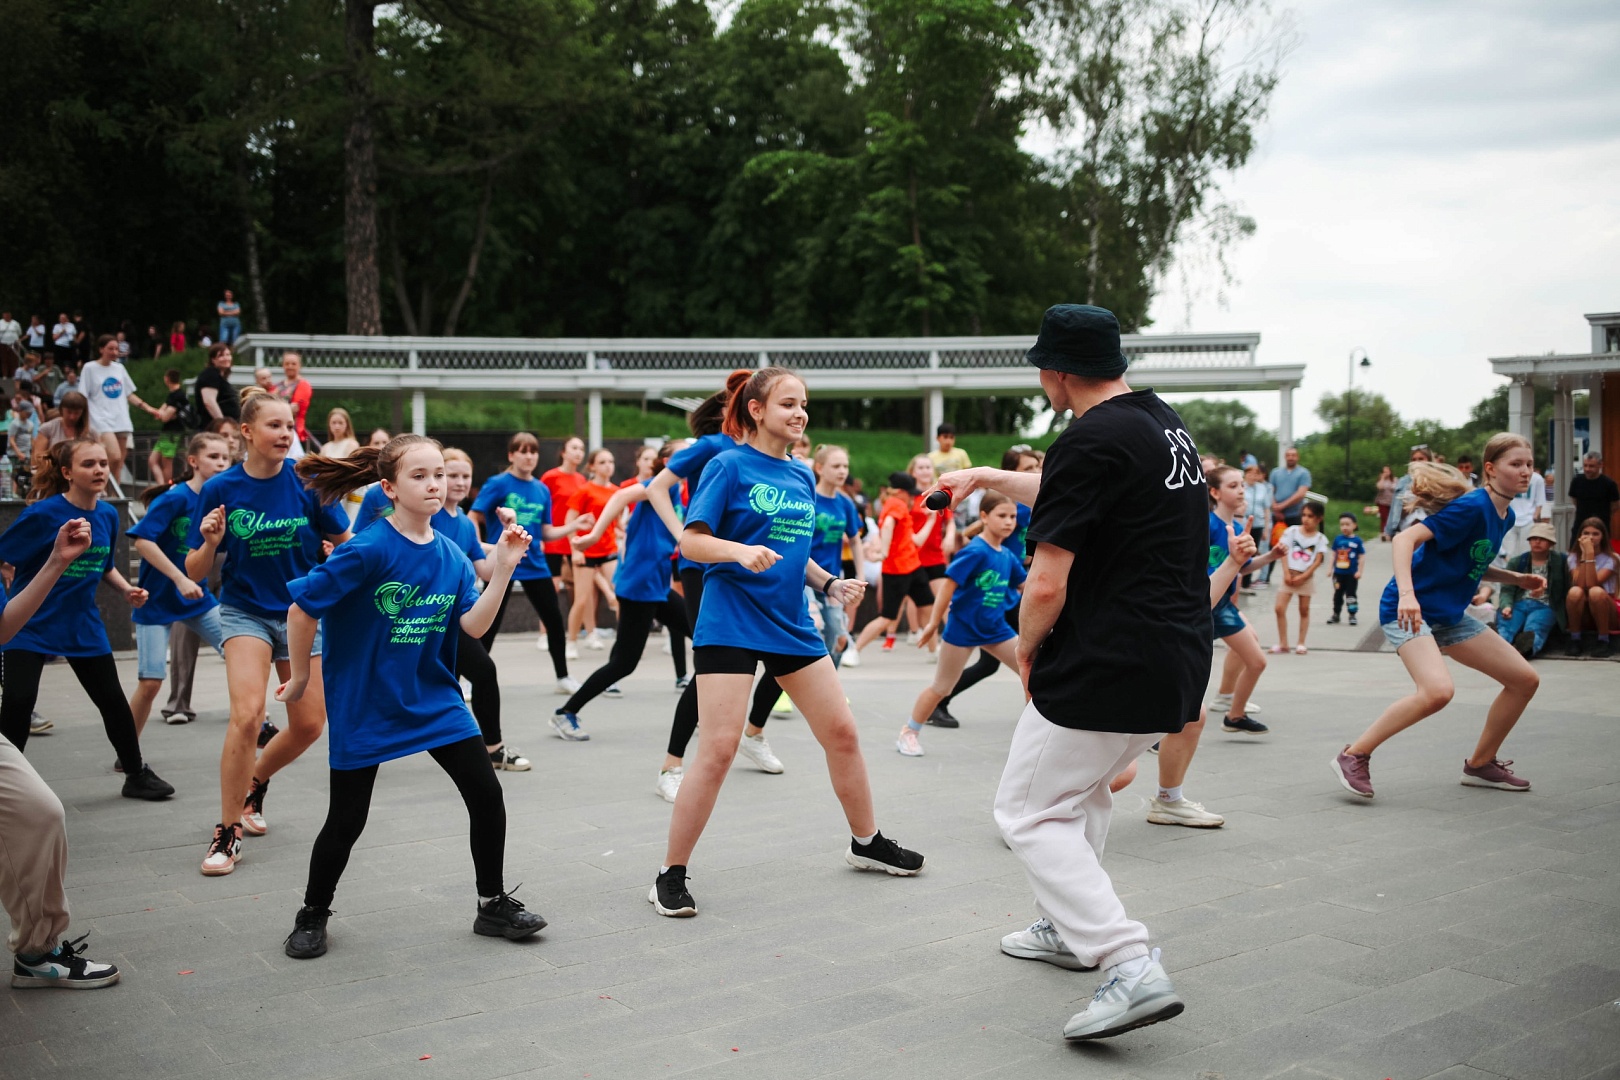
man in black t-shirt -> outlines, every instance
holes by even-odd
[[[1147,928],[1128,917],[1100,861],[1112,804],[1108,783],[1155,742],[1198,718],[1212,657],[1208,579],[1208,496],[1194,443],[1177,414],[1150,390],[1132,391],[1123,378],[1126,367],[1113,314],[1091,306],[1057,305],[1046,312],[1038,342],[1028,353],[1055,412],[1073,411],[1074,419],[1048,450],[1040,475],[973,469],[952,473],[941,481],[958,501],[976,488],[994,488],[1034,507],[1027,537],[1034,553],[1020,608],[1018,660],[1030,701],[1018,722],[994,805],[997,825],[1024,865],[1041,917],[1032,927],[1003,939],[1003,952],[1072,969],[1104,968],[1106,981],[1088,1008],[1068,1021],[1064,1037],[1076,1041],[1104,1038],[1178,1015],[1184,1007],[1148,942]]]
[[[1602,521],[1606,529],[1610,528],[1613,509],[1616,502],[1620,502],[1620,487],[1615,480],[1602,472],[1602,455],[1592,451],[1583,458],[1583,472],[1571,480],[1567,493],[1576,505],[1569,551],[1579,550],[1577,541],[1582,523],[1589,518],[1595,517]]]

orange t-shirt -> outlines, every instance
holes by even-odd
[[[885,521],[893,519],[894,526],[887,557],[882,561],[881,572],[887,575],[909,575],[921,566],[918,549],[914,540],[910,506],[904,498],[890,498],[884,505],[878,523],[880,532]]]
[[[585,476],[578,472],[565,472],[559,467],[546,471],[539,479],[550,491],[552,499],[552,526],[564,526],[571,498],[587,481]],[[543,553],[568,556],[573,551],[568,537],[543,542]]]
[[[926,525],[931,514],[940,516],[930,533],[918,550],[920,566],[944,566],[947,561],[943,549],[943,545],[947,529],[944,515],[950,514],[950,510],[930,511],[924,505],[925,496],[919,495],[915,500],[911,509],[911,524],[913,533],[918,532]]]
[[[581,515],[588,513],[594,515],[599,520],[608,503],[616,493],[617,488],[586,482],[572,495],[565,510],[564,517],[569,509]],[[617,555],[617,522],[609,524],[599,541],[583,552],[586,558],[597,558]]]

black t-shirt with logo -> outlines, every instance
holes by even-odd
[[[1075,554],[1063,609],[1036,657],[1029,683],[1033,702],[1048,720],[1065,728],[1126,733],[1177,732],[1197,717],[1211,667],[1212,647],[1207,569],[1209,500],[1195,445],[1177,414],[1151,390],[1140,390],[1103,401],[1072,421],[1048,450],[1027,536],[1031,544],[1051,544]]]

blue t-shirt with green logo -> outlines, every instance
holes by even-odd
[[[716,537],[745,545],[770,547],[783,557],[769,569],[757,575],[735,562],[708,564],[705,569],[703,596],[693,638],[694,648],[712,645],[735,646],[758,652],[805,656],[825,655],[821,634],[813,628],[804,596],[805,572],[810,555],[816,513],[812,472],[791,458],[773,458],[746,444],[719,455],[705,466],[703,481],[687,509],[686,523],[704,523]]]
[[[466,555],[469,560],[475,563],[485,558],[486,554],[478,536],[477,528],[466,514],[459,512],[453,515],[442,508],[434,514],[431,520],[432,527]]]
[[[811,554],[812,561],[835,577],[842,576],[842,546],[845,536],[859,536],[862,526],[859,514],[852,500],[839,491],[828,497],[817,492],[815,496],[815,531]]]
[[[87,519],[91,527],[91,545],[69,565],[45,598],[37,612],[4,647],[72,658],[98,656],[112,652],[96,601],[97,586],[111,565],[120,525],[117,510],[101,501],[89,512],[75,506],[60,494],[28,506],[0,539],[0,560],[16,567],[10,595],[14,596],[31,582],[48,560],[61,525],[75,518]]]
[[[614,577],[614,588],[619,598],[640,602],[654,603],[664,601],[669,593],[673,566],[671,558],[675,548],[675,540],[657,514],[650,510],[632,514],[625,528],[624,553]],[[651,483],[650,479],[641,483],[645,486]]]
[[[1510,507],[1506,515],[1499,514],[1487,490],[1482,488],[1464,494],[1420,522],[1433,533],[1433,538],[1423,543],[1413,554],[1411,574],[1414,593],[1427,623],[1444,626],[1458,623],[1472,599],[1479,581],[1496,557],[1501,542],[1515,519]],[[1397,581],[1392,578],[1383,592],[1380,605],[1380,622],[1387,625],[1396,621],[1399,593]]]
[[[474,570],[461,549],[437,531],[429,544],[414,543],[385,521],[338,547],[329,559],[289,585],[294,603],[323,624],[322,668],[328,718],[329,760],[332,769],[357,769],[478,736],[479,730],[462,696],[455,670],[461,618],[479,598]]]
[[[1229,558],[1231,534],[1226,521],[1212,510],[1209,515],[1209,546],[1207,571],[1210,576]],[[1238,586],[1238,578],[1234,577],[1224,591],[1222,599],[1230,600],[1235,596]]]
[[[143,518],[127,531],[131,540],[149,540],[183,572],[185,557],[190,549],[187,539],[201,499],[201,491],[193,492],[187,483],[178,483],[154,499]],[[138,585],[147,590],[149,597],[145,605],[132,611],[132,621],[139,625],[167,625],[204,614],[219,603],[207,586],[196,600],[186,600],[171,579],[143,559],[139,572]]]
[[[1032,513],[1031,508],[1021,503],[1016,503],[1016,526],[1014,531],[1003,543],[1003,547],[1012,552],[1015,557],[1021,564],[1026,557],[1026,540],[1027,532]]]
[[[352,526],[352,531],[358,534],[381,517],[385,517],[392,513],[392,504],[383,491],[380,483],[373,483],[367,487]]]
[[[227,524],[219,549],[226,555],[221,602],[264,619],[284,620],[291,601],[287,583],[308,573],[322,558],[322,538],[349,532],[349,519],[338,506],[322,506],[317,495],[303,485],[288,461],[274,477],[263,479],[251,477],[240,463],[205,482],[186,538],[188,549],[202,548],[201,522],[214,508],[224,506]]]
[[[505,506],[513,510],[518,524],[524,527],[532,536],[530,548],[514,570],[513,579],[517,581],[534,580],[552,577],[543,552],[542,529],[551,524],[551,495],[549,489],[537,479],[522,480],[509,472],[503,472],[489,478],[481,488],[471,508],[485,517],[484,541],[497,543],[505,527],[495,513],[497,507]]]
[[[1015,600],[1014,593],[1027,577],[1023,564],[1004,543],[998,551],[981,536],[966,544],[949,564],[945,573],[956,585],[942,637],[949,644],[970,648],[1008,641],[1017,634],[1006,620],[1006,612]]]

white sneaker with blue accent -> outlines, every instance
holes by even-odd
[[[589,741],[590,735],[583,730],[577,714],[560,710],[552,715],[549,722],[554,731],[558,736],[566,741]]]
[[[1026,929],[1006,935],[1001,940],[1001,951],[1005,954],[1017,958],[1039,960],[1065,969],[1079,971],[1095,969],[1083,962],[1070,950],[1048,919],[1041,918]]]

